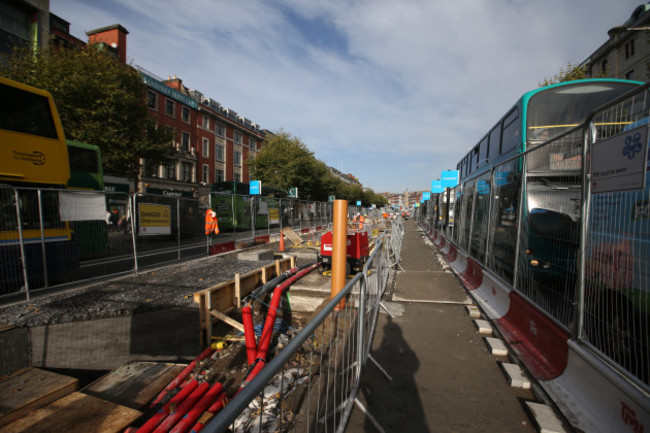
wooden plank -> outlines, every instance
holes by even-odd
[[[287,227],[282,230],[282,231],[288,239],[292,241],[293,246],[298,246],[303,243],[303,240],[300,235],[299,235],[292,229],[288,227]]]
[[[2,433],[50,433],[54,432],[81,433],[93,432],[98,433],[117,433],[122,431],[140,416],[142,412],[122,406],[79,392],[75,392],[69,395],[33,412],[27,416],[11,423],[3,428]]]
[[[170,382],[184,369],[184,364],[132,361],[125,364],[100,378],[84,388],[82,392],[117,404],[139,410],[143,408]]]
[[[78,379],[48,371],[30,367],[18,371],[0,381],[0,426],[7,424],[68,394],[78,389],[79,383]]]
[[[244,332],[244,327],[241,323],[218,311],[214,309],[210,311],[211,315],[223,321],[242,332]]]

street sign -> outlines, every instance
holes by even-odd
[[[296,187],[290,187],[288,191],[288,197],[291,198],[298,198],[298,188]]]
[[[250,195],[261,195],[262,185],[261,181],[257,180],[253,180],[252,182],[251,180],[249,187]]]
[[[329,195],[328,197],[328,201],[330,202],[334,202],[336,200],[335,195]]]

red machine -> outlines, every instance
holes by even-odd
[[[357,272],[361,272],[369,254],[368,232],[348,231],[347,235],[346,268],[346,274],[350,275],[352,271]],[[331,269],[332,261],[332,231],[324,233],[321,237],[321,241],[319,259],[322,268],[327,270]]]

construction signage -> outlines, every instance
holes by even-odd
[[[169,205],[163,205],[147,203],[138,203],[138,210],[139,223],[138,234],[141,235],[171,235],[171,211]]]

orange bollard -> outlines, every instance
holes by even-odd
[[[285,245],[283,231],[281,231],[280,234],[279,251],[281,252],[285,252]]]

